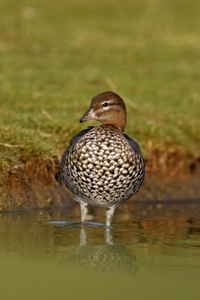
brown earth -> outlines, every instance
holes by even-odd
[[[38,208],[63,207],[71,203],[75,203],[72,194],[62,183],[59,172],[59,164],[60,158],[55,157],[46,163],[42,162],[33,163],[29,162],[24,162],[19,166],[11,166],[7,176],[1,176],[0,189],[0,210],[4,211],[11,210]],[[195,159],[189,156],[181,157],[177,152],[164,152],[155,149],[149,158],[145,160],[146,166],[146,177],[140,192],[133,197],[134,201],[141,200],[150,201],[177,200],[200,199],[200,159]]]

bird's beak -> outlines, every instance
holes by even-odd
[[[95,115],[93,109],[89,108],[91,109],[87,109],[89,110],[84,114],[80,120],[80,124],[81,123],[85,121],[92,120],[90,119],[95,119]]]

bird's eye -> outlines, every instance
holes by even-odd
[[[107,101],[106,103],[105,101],[102,105],[103,107],[107,107],[108,105]]]

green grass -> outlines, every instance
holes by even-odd
[[[175,149],[195,157],[199,155],[200,136],[199,132],[200,124],[200,7],[199,0],[148,0],[94,0],[57,0],[19,0],[13,1],[1,0],[0,6],[0,138],[1,167],[6,173],[11,165],[19,165],[23,161],[47,160],[54,156],[60,156],[72,136],[80,130],[93,123],[79,124],[78,120],[89,106],[90,100],[96,94],[116,87],[119,94],[127,98],[128,122],[126,132],[140,144],[145,157],[148,157],[149,140],[156,148]]]

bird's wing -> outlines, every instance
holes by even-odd
[[[135,153],[140,153],[140,149],[138,144],[132,139],[127,135],[125,133],[124,136],[129,143],[132,148],[133,149]]]

